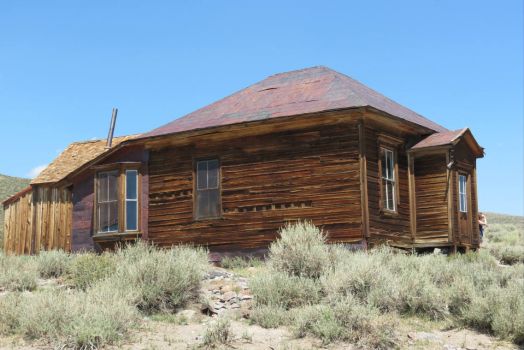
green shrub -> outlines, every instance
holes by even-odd
[[[395,327],[394,317],[381,315],[374,309],[362,305],[356,300],[350,297],[340,300],[333,305],[323,304],[306,306],[300,309],[294,310],[295,318],[294,316],[293,332],[297,337],[301,337],[311,334],[321,339],[325,344],[337,341],[348,341],[354,343],[363,348],[380,349],[388,349],[396,347],[397,338],[394,331]]]
[[[83,253],[74,256],[70,265],[68,272],[71,284],[77,288],[84,290],[93,284],[113,274],[116,269],[116,260],[113,255],[106,253],[99,255],[92,253]]]
[[[0,253],[0,290],[18,291],[31,290],[36,289],[38,275],[37,266],[33,258],[29,256],[7,256]]]
[[[289,318],[288,311],[281,307],[274,306],[256,305],[253,309],[250,315],[250,320],[251,322],[259,325],[264,328],[276,328],[280,326],[288,324]]]
[[[45,278],[59,277],[63,275],[67,272],[70,262],[71,258],[69,254],[61,250],[52,250],[50,251],[42,251],[36,258],[39,273],[40,277]]]
[[[231,328],[231,324],[229,320],[225,318],[218,318],[217,320],[208,325],[204,334],[203,339],[203,345],[207,347],[216,347],[216,346],[229,344],[231,341],[233,336]]]
[[[326,239],[324,233],[310,222],[296,222],[298,223],[288,224],[278,231],[280,238],[271,244],[269,250],[269,264],[273,269],[296,276],[312,278],[318,278],[329,265],[330,259],[329,249],[325,243]]]
[[[462,321],[466,325],[481,331],[493,333],[499,337],[510,340],[518,344],[524,344],[524,300],[521,295],[524,295],[524,283],[522,278],[513,280],[505,287],[501,288],[495,285],[477,294],[468,307],[465,307],[462,313]]]
[[[132,303],[132,294],[127,294],[129,291],[115,290],[113,283],[109,279],[93,285],[88,291],[77,293],[70,302],[74,307],[75,313],[73,319],[64,329],[64,341],[67,346],[82,349],[97,348],[107,344],[113,344],[123,339],[130,329],[136,327],[139,321],[139,315],[137,310]]]
[[[490,253],[495,257],[503,264],[509,265],[513,265],[519,263],[524,263],[524,245],[510,246],[503,244],[494,243],[496,244],[488,244],[487,247]]]
[[[230,269],[243,269],[251,267],[259,267],[264,263],[260,259],[252,257],[240,257],[242,256],[229,257],[227,256],[222,259],[220,264],[223,268]]]
[[[290,276],[284,273],[271,271],[270,273],[261,274],[253,278],[250,283],[250,287],[254,296],[254,300],[257,305],[263,305],[283,308],[287,309],[307,304],[317,303],[320,299],[320,286],[318,282],[312,279],[295,276]]]
[[[19,322],[20,310],[23,304],[23,301],[19,293],[8,293],[0,298],[0,335],[7,335],[16,334],[20,327]]]
[[[182,305],[189,300],[196,297],[202,280],[208,266],[206,250],[179,246],[168,250],[161,250],[142,242],[135,245],[129,246],[117,252],[118,265],[114,278],[114,283],[124,289],[129,288],[136,292],[136,298],[135,302],[139,309],[146,312],[171,310]]]
[[[95,285],[87,291],[72,291],[48,290],[31,294],[14,294],[0,299],[0,306],[3,310],[0,314],[0,329],[3,334],[19,334],[31,339],[43,339],[59,348],[68,347],[82,349],[97,348],[103,345],[114,343],[122,339],[131,327],[135,326],[138,321],[138,313],[127,297],[114,289],[112,284],[105,281],[101,284]]]

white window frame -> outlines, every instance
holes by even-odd
[[[463,174],[459,174],[459,179],[458,183],[459,185],[459,189],[458,194],[459,192],[459,211],[462,213],[467,213],[468,208],[467,207],[467,184],[468,178],[467,180],[467,175]]]
[[[395,212],[397,208],[396,201],[396,187],[395,164],[395,152],[392,150],[381,146],[381,168],[382,166],[380,177],[381,175],[382,199],[382,203],[383,209],[388,211]],[[388,186],[383,183],[387,182],[391,183],[391,194],[388,188]],[[390,201],[393,204],[391,208],[389,205]],[[391,165],[391,170],[389,167],[390,163]],[[388,162],[389,159],[392,163]],[[385,168],[385,177],[384,174],[384,170]]]
[[[125,232],[133,232],[138,231],[139,225],[139,207],[138,209],[139,204],[138,200],[139,196],[139,177],[138,170],[136,169],[126,169],[125,172],[125,180],[124,184],[125,188],[125,199],[124,216],[124,220]],[[127,212],[128,202],[135,202],[136,204],[136,229],[130,230],[127,226]],[[134,172],[136,175],[136,198],[134,199],[128,199],[127,192],[128,188],[127,187],[127,177],[129,172]]]

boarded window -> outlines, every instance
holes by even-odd
[[[125,203],[126,231],[136,231],[138,227],[138,170],[126,170],[125,175],[126,173],[126,194]]]
[[[395,201],[396,195],[395,161],[394,151],[385,148],[381,148],[381,170],[382,204],[383,208],[390,211],[396,211],[396,205]]]
[[[117,232],[119,227],[118,216],[119,218],[118,212],[119,208],[118,203],[119,202],[118,193],[119,188],[118,183],[118,177],[119,175],[117,171],[112,171],[110,172],[102,172],[98,174],[97,199],[98,232]]]
[[[197,219],[206,218],[216,218],[220,216],[220,192],[219,161],[216,159],[207,160],[197,161],[196,166],[196,191],[195,216]]]
[[[465,175],[459,175],[459,210],[462,212],[467,212],[467,176]]]

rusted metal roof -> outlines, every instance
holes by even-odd
[[[462,136],[468,129],[464,128],[459,130],[443,132],[435,133],[430,135],[412,147],[412,149],[419,149],[424,148],[441,146],[451,144]]]
[[[391,115],[422,126],[437,132],[445,132],[447,129],[386,97],[355,80],[345,75],[323,66],[320,66],[273,75],[259,82],[229,96],[140,136],[144,138],[170,134],[186,131],[266,119],[325,111],[369,106]]]
[[[410,150],[415,151],[449,145],[453,146],[462,140],[466,142],[474,154],[478,157],[484,157],[484,148],[480,146],[474,137],[469,128],[458,129],[460,130],[435,133],[428,136],[413,146]]]
[[[106,147],[106,139],[101,140],[96,140],[72,143],[35,178],[31,182],[32,185],[36,184],[53,183],[58,182],[77,169],[104,153],[109,151]],[[112,148],[116,147],[122,142],[136,138],[139,135],[129,135],[131,136],[114,137],[112,143]]]

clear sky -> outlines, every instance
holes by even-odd
[[[486,148],[486,157],[478,162],[480,210],[522,214],[524,194],[523,93],[523,6],[520,0],[492,1],[258,1],[122,1],[1,1],[0,8],[0,174],[25,177],[49,162],[72,141],[106,137],[112,106],[119,107],[116,135],[148,131],[275,73],[317,65],[325,65],[357,79],[389,97],[450,129],[470,127],[481,145]]]

